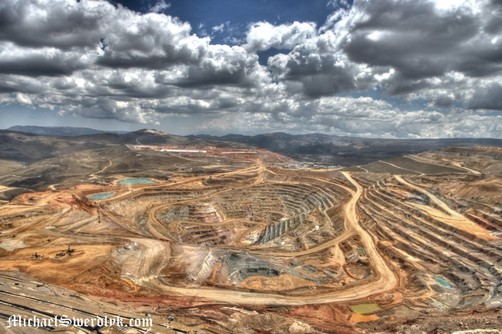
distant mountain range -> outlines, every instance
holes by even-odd
[[[189,137],[213,141],[240,143],[269,150],[303,161],[310,161],[322,164],[344,165],[343,166],[363,164],[378,160],[390,158],[407,154],[411,154],[454,146],[502,146],[502,139],[478,138],[456,138],[434,139],[393,139],[349,137],[314,133],[310,134],[293,135],[280,132],[252,136],[238,135],[232,134],[218,137],[206,135],[187,136]]]
[[[50,136],[71,136],[91,135],[104,133],[109,131],[103,131],[90,128],[80,127],[54,127],[32,126],[21,126],[17,125],[9,128],[7,130],[26,133],[39,135]],[[126,133],[120,131],[118,132],[111,132],[114,133]]]
[[[1,135],[11,131],[51,137],[76,137],[71,141],[78,141],[78,145],[72,147],[76,150],[80,146],[88,148],[96,145],[125,144],[143,144],[147,145],[166,144],[185,146],[201,146],[205,145],[235,147],[253,147],[265,149],[288,156],[301,161],[308,161],[325,165],[339,165],[344,166],[364,164],[407,154],[412,154],[430,150],[435,150],[453,146],[502,146],[502,139],[478,138],[420,139],[392,139],[347,137],[314,133],[308,134],[295,135],[279,132],[250,136],[234,134],[222,136],[199,135],[179,136],[166,134],[160,131],[147,129],[126,133],[108,133],[98,130],[86,128],[60,127],[16,126],[6,130],[0,131],[0,144],[2,144]],[[20,148],[27,143],[21,141],[9,142],[13,138],[3,138],[4,150],[0,157],[11,159],[15,156],[23,156],[20,160],[31,159],[48,149],[34,150],[30,149],[24,150]],[[50,146],[50,141],[44,141],[45,145]],[[7,141],[11,144],[6,147]]]

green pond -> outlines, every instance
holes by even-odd
[[[350,306],[353,312],[360,314],[368,314],[376,312],[381,310],[381,307],[377,304],[373,304],[364,304],[352,305]]]
[[[101,193],[98,193],[87,196],[87,198],[96,200],[100,200],[109,198],[113,196],[115,194],[112,192],[105,192]]]
[[[134,178],[132,179],[124,179],[119,181],[119,184],[124,185],[143,184],[151,184],[156,183],[153,181],[148,179],[140,178]]]
[[[437,276],[435,278],[436,282],[440,284],[442,286],[450,289],[452,288],[451,284],[441,277]]]

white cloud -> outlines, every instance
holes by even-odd
[[[227,23],[222,23],[219,25],[214,26],[210,29],[214,32],[219,33],[223,32],[226,27],[229,23],[230,22],[225,22]]]
[[[111,118],[129,122],[156,123],[172,115],[194,119],[194,132],[211,128],[223,131],[313,131],[355,135],[397,137],[478,136],[500,137],[502,132],[500,98],[502,77],[501,10],[496,1],[455,1],[403,0],[355,1],[351,10],[341,1],[328,1],[336,9],[319,29],[310,21],[278,25],[260,21],[248,27],[245,41],[233,40],[233,46],[212,44],[210,38],[195,35],[190,24],[163,13],[170,4],[161,0],[153,6],[150,13],[140,14],[104,1],[85,1],[49,0],[27,1],[3,0],[0,6],[0,104],[14,103],[57,110],[92,118]],[[229,22],[206,30],[226,34],[228,41],[236,37]],[[258,63],[258,53],[276,48],[282,52],[269,58],[266,66]]]
[[[479,14],[482,12],[482,5],[483,1],[469,0],[465,0],[461,1],[457,0],[442,0],[440,1],[434,1],[434,5],[437,10],[441,12],[454,12],[460,10],[458,9],[463,9],[471,11],[474,13]]]
[[[247,34],[245,48],[251,51],[250,52],[267,50],[271,48],[282,49],[291,49],[296,46],[303,43],[308,39],[312,37],[316,34],[316,27],[314,23],[308,22],[295,22],[291,24],[286,24],[275,26],[267,22],[258,22],[251,26]]]
[[[156,13],[161,13],[165,11],[167,9],[171,7],[171,3],[167,3],[163,0],[158,0],[152,7],[151,5],[150,11]]]
[[[22,93],[17,93],[16,96],[17,101],[22,104],[29,105],[33,104],[32,103],[30,96]]]

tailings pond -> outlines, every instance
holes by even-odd
[[[142,178],[135,178],[133,179],[124,179],[119,181],[119,184],[124,185],[129,185],[146,184],[154,184],[155,182],[151,180]]]
[[[99,200],[111,198],[114,194],[113,192],[104,192],[102,193],[98,193],[86,196],[86,197],[90,199]]]
[[[435,277],[436,282],[440,284],[442,286],[446,288],[452,289],[452,288],[451,284],[441,277],[437,276],[438,277]]]

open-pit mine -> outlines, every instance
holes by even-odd
[[[0,217],[0,332],[21,333],[61,332],[61,328],[7,328],[9,315],[49,317],[60,316],[119,316],[129,319],[152,319],[126,328],[72,325],[64,330],[77,333],[453,333],[501,333],[502,313],[502,149],[495,147],[450,148],[402,156],[350,167],[334,166],[309,167],[283,155],[256,148],[144,143],[139,135],[136,140],[126,145],[112,144],[110,150],[93,157],[91,147],[79,152],[71,151],[43,160],[47,169],[79,160],[79,171],[56,180],[38,181],[37,189],[26,190],[33,174],[23,180],[18,177],[41,162],[29,164],[3,159]],[[145,161],[149,168],[133,165]]]

